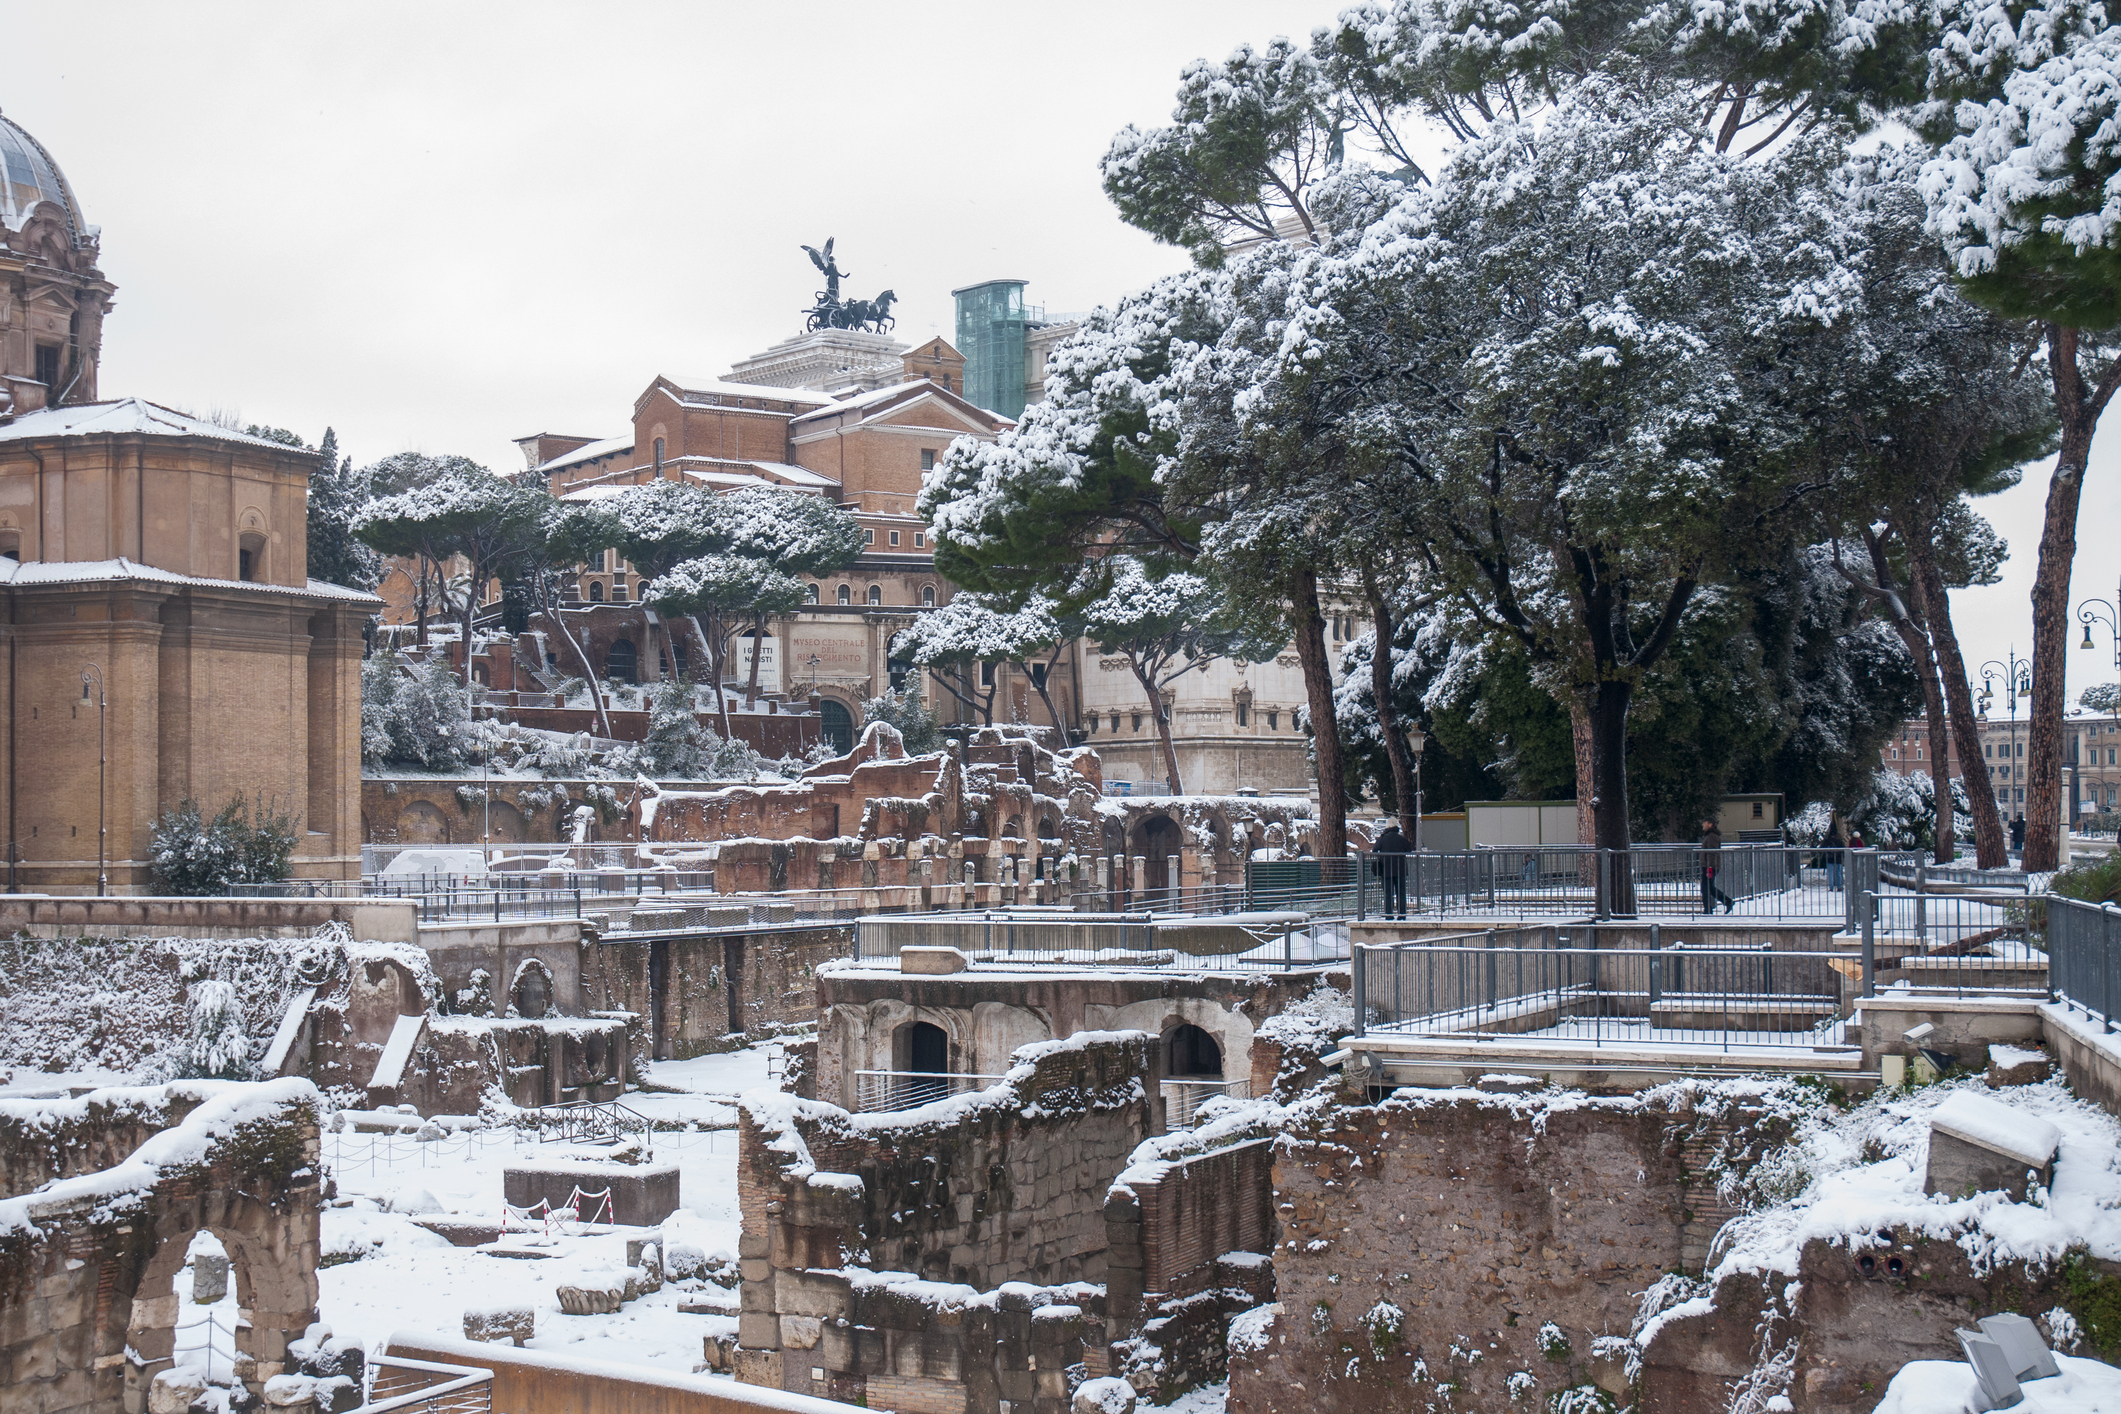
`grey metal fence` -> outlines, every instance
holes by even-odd
[[[1359,946],[1356,997],[1363,1033],[1473,1040],[1536,1034],[1545,1039],[1592,1044],[1681,1045],[1718,1047],[1839,1045],[1844,994],[1860,980],[1860,964],[1843,951],[1782,947],[1782,935],[1735,936],[1723,929],[1712,939],[1676,939],[1648,948],[1600,947],[1595,923],[1575,926],[1532,925],[1457,936],[1454,940]]]
[[[2115,1029],[2115,1007],[2121,1004],[2121,978],[2115,975],[2121,964],[2121,908],[2052,896],[2046,900],[2045,944],[2049,963],[2050,995],[2100,1020],[2104,1032]]]

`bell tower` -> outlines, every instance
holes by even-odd
[[[97,402],[102,324],[115,289],[98,268],[100,229],[85,222],[79,203],[51,154],[25,130],[0,114],[0,418],[49,407]]]

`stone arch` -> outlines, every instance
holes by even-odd
[[[529,839],[529,826],[526,817],[514,804],[504,800],[490,799],[486,807],[486,826],[491,840],[508,843],[520,843]]]
[[[433,803],[425,801],[412,801],[400,811],[397,827],[397,843],[405,844],[451,843],[451,823],[446,815]]]
[[[1219,1040],[1214,1034],[1190,1022],[1179,1022],[1160,1038],[1164,1048],[1165,1074],[1172,1078],[1223,1079],[1226,1062]]]
[[[900,1033],[912,1023],[923,1022],[939,1027],[947,1036],[949,1069],[960,1072],[973,1070],[970,1062],[976,1057],[970,1015],[961,1009],[921,1007],[893,999],[874,1002],[867,1010],[866,1025],[850,1059],[849,1070],[864,1069],[889,1071],[901,1069],[898,1050]],[[851,1074],[848,1099],[853,1100]]]
[[[1085,1026],[1097,1029],[1145,1031],[1160,1038],[1165,1043],[1160,1052],[1160,1065],[1169,1062],[1171,1036],[1182,1026],[1194,1026],[1212,1039],[1220,1055],[1225,1080],[1242,1079],[1250,1075],[1250,1055],[1255,1026],[1242,1010],[1229,1009],[1209,998],[1150,999],[1118,1007],[1095,1006],[1085,1007]]]
[[[1169,877],[1169,858],[1182,852],[1184,837],[1183,829],[1168,814],[1158,811],[1143,816],[1136,824],[1130,836],[1130,853],[1145,857],[1145,877],[1141,886],[1155,890],[1169,889],[1177,882]]]
[[[314,1204],[279,1212],[266,1198],[217,1186],[172,1204],[158,1203],[143,1262],[129,1275],[121,1265],[109,1317],[111,1329],[104,1348],[132,1349],[142,1359],[125,1362],[126,1410],[145,1409],[147,1390],[156,1375],[173,1366],[180,1304],[174,1282],[199,1231],[211,1232],[227,1253],[242,1317],[233,1335],[237,1374],[254,1393],[268,1379],[292,1367],[286,1350],[318,1318],[315,1267],[318,1226]]]

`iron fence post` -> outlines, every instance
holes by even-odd
[[[1357,1035],[1365,1033],[1367,1028],[1365,960],[1364,955],[1367,945],[1355,944],[1351,946],[1351,992]]]
[[[1366,907],[1367,903],[1366,890],[1368,870],[1364,865],[1364,858],[1358,853],[1356,876],[1356,919],[1361,922],[1367,919]]]
[[[1925,888],[1927,868],[1926,863],[1918,861],[1915,872],[1915,936],[1919,943],[1926,943],[1927,931],[1927,897]]]
[[[1868,998],[1874,997],[1875,968],[1875,893],[1867,890],[1862,895],[1861,934],[1862,996]]]
[[[1594,916],[1601,921],[1611,917],[1612,859],[1610,850],[1602,847],[1597,851],[1594,879]]]
[[[2110,998],[2111,986],[2111,931],[2111,914],[2102,909],[2101,948],[2100,968],[2102,1001],[2102,1032],[2112,1032],[2113,1026]],[[2050,908],[2051,915],[2055,906],[2051,901]]]
[[[1490,852],[1481,856],[1483,870],[1485,874],[1487,902],[1490,910],[1494,909],[1496,901],[1494,871],[1494,854]]]

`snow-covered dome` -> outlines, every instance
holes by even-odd
[[[63,209],[70,238],[78,247],[88,229],[76,198],[55,161],[40,143],[15,123],[0,114],[0,217],[11,230],[21,230],[41,202],[49,201]]]

